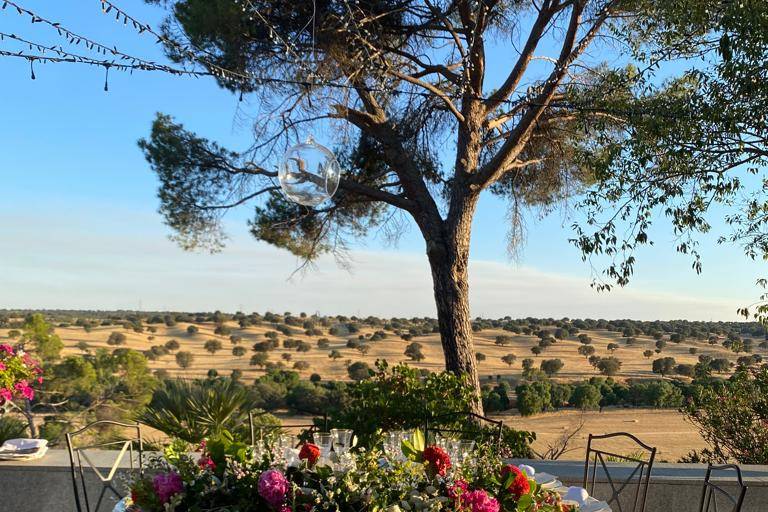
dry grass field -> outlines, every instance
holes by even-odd
[[[249,365],[253,344],[265,340],[264,334],[275,329],[268,324],[241,329],[233,322],[229,322],[232,333],[243,338],[238,344],[246,349],[244,357],[232,356],[233,344],[228,336],[217,336],[214,323],[195,323],[200,332],[189,334],[185,322],[168,328],[163,324],[152,325],[157,331],[137,333],[120,325],[94,327],[87,333],[81,326],[57,327],[56,332],[65,344],[64,355],[82,353],[78,345],[85,341],[90,351],[100,348],[115,349],[106,342],[112,332],[120,332],[126,336],[124,347],[144,351],[172,340],[178,341],[180,348],[149,363],[152,369],[165,369],[171,376],[190,377],[204,377],[210,369],[215,369],[222,375],[227,375],[234,369],[242,370],[245,382],[264,374],[265,369]],[[632,409],[607,409],[603,412],[591,411],[583,414],[572,409],[523,418],[513,412],[499,416],[510,426],[536,432],[538,436],[535,447],[540,452],[579,423],[581,417],[586,425],[572,443],[572,449],[563,459],[581,459],[588,433],[627,431],[660,448],[659,460],[675,461],[691,450],[703,448],[705,444],[691,424],[686,423],[682,415],[672,410]],[[386,339],[367,343],[371,348],[366,355],[346,346],[347,339],[373,334],[373,329],[364,326],[359,334],[343,336],[330,336],[325,328],[322,336],[306,336],[301,328],[293,328],[297,332],[288,336],[279,333],[280,347],[269,352],[269,360],[276,363],[281,362],[289,369],[298,361],[305,361],[310,367],[300,372],[305,379],[315,372],[325,380],[348,379],[346,367],[349,362],[365,361],[372,366],[376,359],[385,359],[392,363],[409,360],[403,353],[408,343],[388,331]],[[536,357],[530,351],[539,341],[535,335],[514,334],[498,329],[487,329],[475,335],[476,350],[487,357],[479,363],[481,380],[521,377],[521,360],[531,357],[537,364],[544,359],[560,358],[565,364],[555,380],[574,381],[598,375],[585,358],[576,352],[580,344],[575,338],[559,341]],[[651,360],[663,356],[673,356],[678,363],[695,363],[701,353],[736,361],[737,355],[720,345],[710,345],[704,341],[686,340],[679,344],[668,342],[661,355],[654,354],[651,358],[643,357],[643,351],[654,348],[655,341],[651,337],[637,336],[637,343],[629,347],[620,333],[600,330],[582,331],[590,336],[598,356],[615,356],[623,362],[618,379],[658,377],[651,372]],[[425,360],[411,365],[436,371],[443,369],[443,357],[438,335],[417,336],[412,340],[422,344]],[[307,352],[285,349],[281,341],[289,337],[309,342],[313,347]],[[181,369],[176,363],[174,354],[179,351],[190,351],[195,357],[189,369]],[[212,354],[204,349],[205,341],[218,339],[224,348]],[[494,344],[497,335],[507,335],[512,337],[510,345],[503,347]],[[511,367],[500,359],[510,353],[517,355],[517,361]],[[316,346],[319,338],[327,338],[331,344],[326,350]],[[331,350],[338,350],[343,356],[335,361],[327,357]],[[607,349],[608,343],[616,343],[621,347],[612,354]],[[0,330],[0,340],[8,338],[8,330]],[[767,357],[766,350],[757,348],[755,352]],[[690,347],[696,347],[696,354],[690,354]]]
[[[685,420],[683,415],[675,410],[637,408],[633,409],[613,409],[607,408],[603,412],[567,410],[524,417],[514,414],[508,414],[495,416],[511,427],[536,432],[537,438],[533,445],[534,450],[540,453],[562,438],[564,434],[573,431],[583,419],[584,425],[580,432],[569,443],[569,451],[562,456],[560,460],[583,460],[588,434],[604,434],[614,432],[627,432],[636,436],[648,444],[658,448],[657,461],[675,462],[692,450],[699,450],[708,446],[693,426]],[[629,442],[618,441],[615,445],[619,453],[632,453],[636,448]]]
[[[200,329],[194,336],[187,333],[188,324],[180,323],[173,327],[156,324],[157,332],[136,333],[119,325],[93,327],[90,332],[75,326],[55,328],[65,345],[64,355],[81,353],[77,343],[86,342],[90,350],[101,348],[115,349],[106,342],[112,332],[122,332],[127,339],[123,347],[144,351],[172,340],[179,341],[179,351],[189,351],[195,356],[191,366],[185,370],[177,366],[173,352],[149,363],[153,369],[165,369],[172,375],[186,377],[203,377],[212,368],[227,376],[232,369],[240,369],[245,379],[253,379],[264,373],[264,369],[249,365],[252,344],[265,340],[264,333],[275,329],[268,324],[241,329],[234,323],[228,324],[234,334],[243,338],[239,344],[247,350],[243,357],[233,357],[229,336],[214,335],[215,324],[211,323],[194,324]],[[340,337],[328,335],[327,331],[321,336],[306,336],[301,329],[295,328],[296,333],[288,336],[279,333],[280,347],[269,352],[269,361],[282,363],[290,369],[296,361],[307,361],[309,368],[300,372],[305,378],[315,372],[326,380],[347,379],[346,362],[365,361],[372,365],[378,359],[385,359],[391,363],[409,361],[403,352],[408,343],[390,332],[384,340],[369,342],[370,350],[366,355],[346,346],[347,339],[372,333],[373,329],[365,327],[357,334]],[[539,341],[535,335],[514,334],[498,329],[488,329],[475,334],[476,350],[487,357],[479,363],[481,381],[497,376],[518,378],[522,372],[521,361],[525,358],[532,358],[538,367],[540,360],[558,358],[564,362],[564,368],[556,375],[557,380],[571,381],[600,375],[577,350],[580,344],[576,339],[561,340],[536,357],[530,351]],[[686,340],[679,344],[668,342],[662,354],[644,358],[643,351],[654,348],[655,341],[651,337],[635,336],[638,342],[631,346],[626,345],[621,333],[598,330],[582,331],[590,336],[598,356],[615,356],[621,360],[622,368],[618,378],[654,378],[650,363],[656,357],[671,356],[679,363],[695,363],[701,353],[736,361],[736,354],[720,345],[710,345],[704,341]],[[425,360],[411,364],[416,367],[437,371],[443,368],[443,357],[438,334],[414,337],[412,341],[422,344]],[[304,353],[282,348],[282,340],[288,338],[301,340],[312,344],[311,350]],[[205,341],[218,338],[223,348],[212,355],[204,349]],[[503,347],[494,344],[497,335],[511,335],[511,344]],[[509,367],[500,358],[511,353],[517,355],[517,361]],[[318,349],[316,341],[325,337],[331,342],[328,349]],[[331,350],[338,350],[342,356],[338,361],[327,357]],[[607,349],[608,343],[616,343],[621,347],[612,354]],[[756,348],[757,353],[768,357],[768,351]],[[7,330],[0,330],[0,340],[7,337]],[[694,346],[698,352],[694,355],[688,350]],[[283,359],[285,353],[291,356],[289,362]]]

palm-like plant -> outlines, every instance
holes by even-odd
[[[204,380],[192,381],[178,379],[165,381],[154,393],[151,401],[138,417],[139,421],[168,435],[196,444],[206,438],[219,435],[224,429],[238,434],[247,423],[248,411],[254,408],[253,401],[244,387],[228,379]]]
[[[5,415],[0,417],[0,446],[7,440],[22,437],[27,427],[26,423],[16,418]]]

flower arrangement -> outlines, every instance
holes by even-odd
[[[292,512],[348,511],[417,512],[576,512],[578,507],[565,504],[558,493],[543,489],[516,466],[503,464],[491,449],[481,449],[477,456],[454,462],[444,450],[436,446],[425,446],[423,435],[417,431],[402,447],[403,456],[388,456],[378,450],[363,450],[323,459],[317,446],[309,443],[282,455],[269,451],[258,455],[250,446],[236,442],[230,434],[224,432],[216,438],[207,440],[198,456],[190,454],[179,441],[166,448],[164,456],[153,460],[144,476],[131,484],[131,512],[186,512],[214,510]]]
[[[38,362],[20,348],[15,348],[7,344],[0,344],[0,407],[17,398],[33,399],[35,394],[33,386],[42,383],[42,370]]]

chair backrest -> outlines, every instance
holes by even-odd
[[[631,434],[621,432],[602,435],[589,435],[588,439],[584,471],[583,486],[590,495],[594,495],[598,467],[605,478],[611,495],[605,500],[614,512],[641,512],[645,510],[648,488],[652,469],[656,453],[656,448],[647,445]],[[637,451],[626,455],[620,454],[614,445],[612,449],[601,449],[604,440],[629,442]],[[618,476],[617,473],[626,471],[627,467],[611,467],[613,462],[634,464],[628,477],[624,475]],[[594,496],[599,499],[604,497]]]
[[[474,424],[483,427],[490,427],[492,441],[497,444],[501,441],[503,422],[499,420],[495,420],[475,413],[470,411],[461,411],[459,412],[445,414],[433,417],[426,417],[424,426],[425,436],[428,441],[431,433],[434,436],[446,434],[456,436],[477,438],[479,432],[477,428],[473,429],[467,425]],[[453,425],[463,425],[459,427]]]
[[[741,471],[739,466],[732,464],[714,466],[709,463],[704,482],[700,507],[700,512],[740,512],[745,496],[748,487],[743,483]],[[736,494],[731,494],[722,487],[711,481],[712,473],[721,471],[735,471],[736,475]],[[724,503],[724,509],[719,505]]]
[[[71,465],[71,472],[76,508],[78,512],[99,512],[106,493],[110,492],[118,499],[125,497],[113,486],[114,479],[123,462],[125,455],[129,455],[129,470],[133,472],[137,471],[141,476],[143,469],[143,442],[139,423],[130,424],[105,420],[100,420],[89,424],[79,430],[65,434],[66,438]],[[115,427],[128,430],[132,435],[135,431],[135,437],[83,446],[76,446],[77,439],[91,432],[106,427]],[[117,456],[106,475],[101,465],[93,461],[87,452],[98,449],[108,449]],[[97,478],[101,485],[100,492],[95,504],[89,494],[87,476],[91,475]],[[108,504],[106,510],[111,510],[115,504]],[[88,466],[93,472],[87,471]]]
[[[326,414],[321,418],[314,418],[311,423],[293,423],[277,425],[255,425],[255,418],[269,413],[260,410],[257,412],[249,411],[248,416],[251,445],[255,446],[257,442],[263,440],[265,435],[278,431],[294,429],[303,429],[303,435],[310,436],[316,432],[320,432],[322,426],[322,431],[328,432],[328,418]]]

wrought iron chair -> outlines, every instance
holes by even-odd
[[[310,438],[313,433],[322,431],[327,433],[328,429],[328,418],[326,414],[321,418],[314,418],[312,423],[300,423],[276,425],[269,425],[257,426],[254,421],[256,417],[262,416],[269,413],[265,411],[261,411],[257,413],[253,411],[249,411],[248,416],[251,445],[255,446],[257,442],[263,440],[265,435],[276,431],[290,429],[295,429],[299,428],[304,429],[302,435]]]
[[[133,472],[137,471],[141,476],[143,469],[143,442],[139,423],[130,424],[106,420],[94,421],[79,430],[65,434],[71,465],[71,472],[76,508],[78,512],[99,512],[106,493],[111,492],[116,498],[120,499],[124,497],[112,484],[127,452],[129,456],[129,471]],[[77,438],[96,428],[117,427],[125,429],[135,430],[136,436],[123,440],[112,441],[84,446],[76,446],[75,442]],[[108,448],[118,454],[106,475],[87,453],[90,450]],[[91,468],[101,485],[101,489],[98,499],[93,507],[88,491],[87,473],[84,464]],[[109,504],[110,511],[114,504]],[[119,451],[113,448],[119,447]]]
[[[636,437],[628,433],[621,432],[602,435],[589,435],[588,439],[584,471],[583,486],[589,494],[593,495],[599,466],[601,467],[611,491],[611,496],[606,500],[615,512],[644,512],[645,508],[650,477],[656,453],[656,448],[645,444]],[[634,454],[624,455],[594,447],[593,443],[607,439],[627,439],[633,442],[640,448],[641,455]],[[611,475],[608,462],[621,462],[637,464],[627,478],[617,478]],[[631,491],[634,487],[634,497],[631,492],[622,494],[626,491]],[[621,497],[630,495],[629,501]]]
[[[502,421],[489,418],[470,411],[461,411],[432,417],[426,416],[424,427],[425,436],[428,440],[431,434],[434,436],[447,434],[456,436],[477,438],[481,432],[478,428],[458,427],[450,426],[457,424],[461,418],[467,421],[460,423],[463,425],[469,425],[473,423],[481,427],[488,427],[491,432],[490,438],[495,444],[499,444],[501,440],[503,425]]]
[[[710,464],[707,469],[702,494],[700,508],[700,512],[740,512],[743,504],[747,488],[743,481],[740,467],[733,464],[714,466]],[[729,494],[725,489],[711,481],[712,471],[728,471],[735,470],[737,481],[737,493],[733,495]],[[723,501],[726,502],[726,507],[733,507],[731,508],[719,508],[719,504]]]

